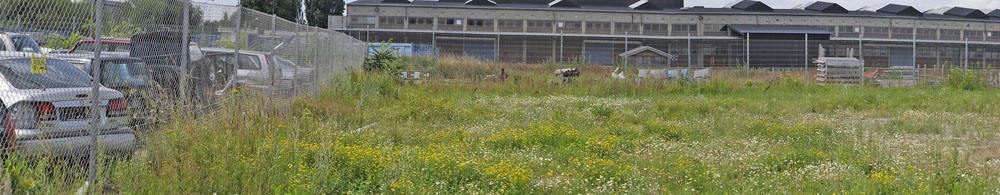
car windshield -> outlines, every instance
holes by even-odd
[[[149,76],[150,75],[146,64],[137,60],[110,60],[108,61],[103,61],[101,83],[110,87],[115,87],[132,86],[134,87],[150,85],[151,80]]]
[[[102,52],[130,52],[131,48],[129,44],[122,43],[108,42],[102,42],[101,48],[103,49]],[[95,43],[92,41],[88,42],[82,42],[78,44],[74,50],[69,53],[86,52],[94,52]]]
[[[41,51],[40,47],[39,46],[32,38],[25,36],[14,36],[10,38],[14,45],[14,49],[17,51],[24,52],[32,52],[37,53]]]
[[[51,59],[47,60],[45,73],[31,73],[31,58],[22,58],[20,59],[0,60],[0,73],[6,81],[16,88],[21,89],[67,88],[85,87],[89,87],[91,82],[91,77],[84,72],[74,67],[70,64],[64,61]]]

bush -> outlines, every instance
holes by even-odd
[[[988,85],[985,79],[978,76],[980,75],[978,71],[968,70],[970,71],[965,71],[962,69],[956,68],[952,68],[950,72],[947,76],[947,84],[952,87],[959,89],[966,90],[975,90],[983,88]]]
[[[364,67],[366,71],[372,71],[395,72],[401,67],[395,62],[399,59],[395,54],[398,48],[388,46],[392,43],[391,39],[388,41],[380,42],[378,47],[372,46],[369,48],[373,51],[365,60]]]

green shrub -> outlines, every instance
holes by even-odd
[[[985,79],[978,76],[980,75],[978,71],[969,70],[964,72],[963,69],[956,68],[952,68],[950,72],[947,76],[947,84],[952,87],[959,89],[966,90],[975,90],[983,88],[988,85]]]
[[[379,43],[378,48],[373,45],[369,48],[373,51],[365,60],[364,67],[366,71],[372,71],[395,72],[400,69],[400,65],[395,62],[399,59],[395,54],[398,50],[398,48],[388,46],[392,43],[392,39]]]

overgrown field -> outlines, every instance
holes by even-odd
[[[254,106],[260,100],[248,98],[208,119],[185,122],[181,129],[167,129],[154,133],[143,150],[128,161],[112,161],[102,166],[100,178],[105,193],[150,194],[169,192],[180,194],[285,194],[478,193],[525,194],[631,193],[636,194],[678,193],[743,194],[776,193],[866,194],[879,193],[945,193],[992,194],[1000,192],[1000,90],[989,88],[962,90],[947,85],[905,88],[817,86],[790,79],[768,81],[687,83],[679,82],[636,85],[599,78],[584,78],[564,86],[528,78],[516,81],[455,83],[429,82],[404,83],[387,76],[355,74],[312,99],[296,99],[294,115],[276,115]],[[40,193],[74,191],[78,183],[55,179],[37,166],[22,165],[15,183],[33,182],[19,190]]]

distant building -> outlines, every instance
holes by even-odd
[[[821,43],[827,48],[825,56],[847,56],[846,52],[863,44],[863,48],[855,50],[869,66],[902,66],[948,64],[959,64],[965,60],[973,64],[1000,64],[1000,10],[988,11],[958,7],[947,7],[922,12],[910,6],[893,4],[870,6],[855,10],[849,10],[835,3],[818,1],[797,6],[790,9],[775,9],[759,1],[739,1],[720,7],[685,7],[682,0],[378,0],[359,0],[348,4],[347,17],[331,27],[370,42],[390,40],[395,42],[437,46],[443,54],[467,55],[510,62],[534,63],[585,58],[596,64],[612,64],[620,53],[642,46],[647,46],[676,56],[678,66],[743,66],[793,68],[806,66],[819,54],[815,51]],[[970,44],[968,58],[964,54],[966,39]],[[747,58],[747,42],[751,51]]]

